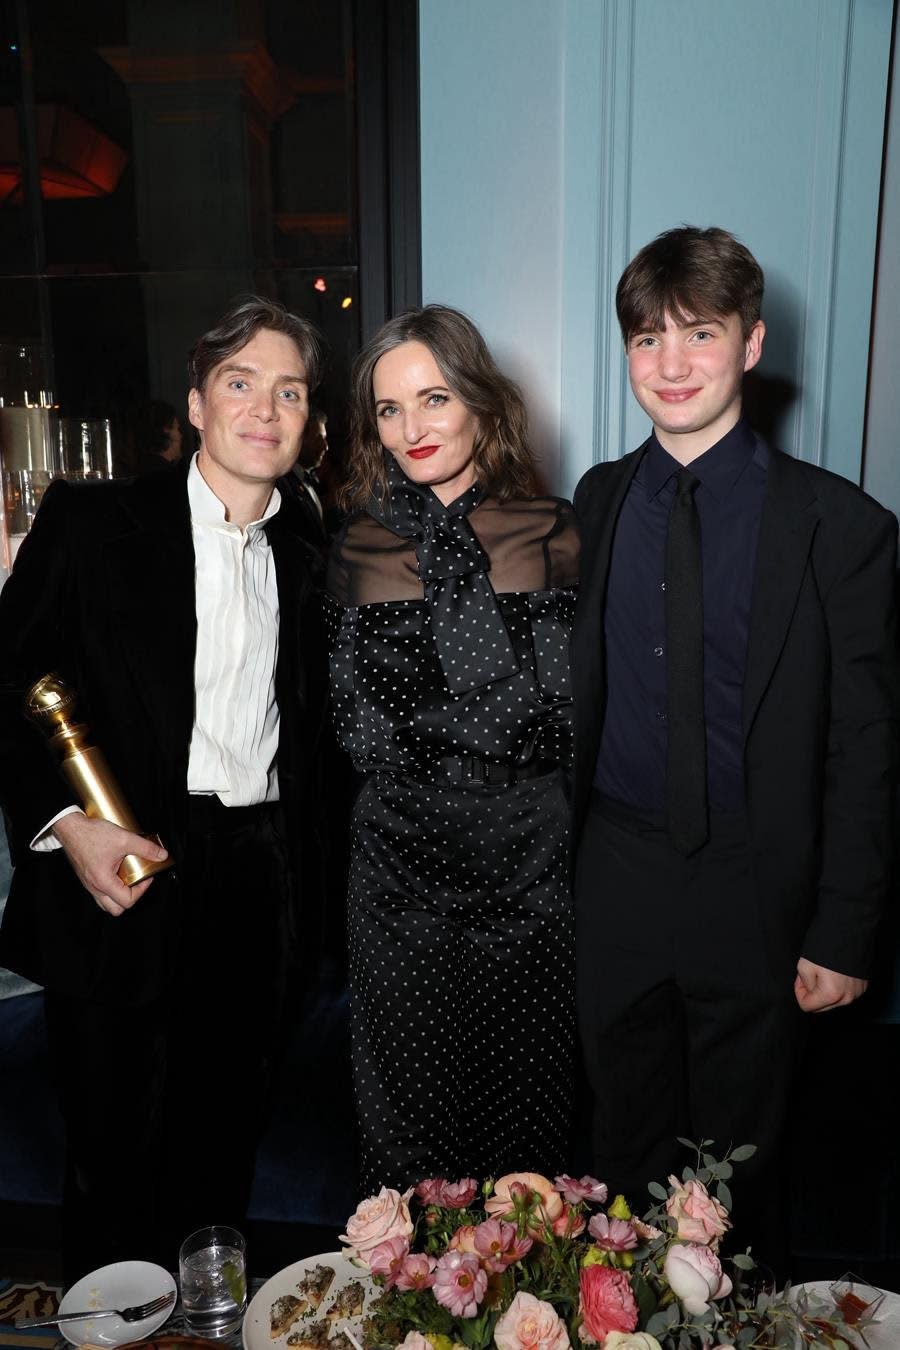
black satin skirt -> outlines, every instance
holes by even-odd
[[[544,776],[503,786],[428,783],[403,775],[376,771],[368,777],[354,808],[349,888],[352,1056],[360,1134],[362,1194],[374,1194],[382,1184],[399,1188],[431,1176],[486,1178],[521,1169],[553,1175],[567,1166],[572,1117],[574,1030],[574,926],[566,869],[568,814],[559,770]]]

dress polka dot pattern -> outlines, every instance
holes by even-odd
[[[451,696],[436,651],[412,549],[367,516],[352,517],[336,542],[328,573],[333,699],[340,738],[366,777],[353,811],[349,895],[352,1050],[364,1193],[411,1184],[427,1176],[496,1176],[515,1167],[552,1173],[565,1167],[571,1120],[573,1035],[573,924],[566,876],[567,814],[560,767],[570,751],[570,698],[567,646],[573,615],[578,540],[570,506],[550,498],[500,504],[487,499],[468,517],[491,561],[490,577],[519,668],[514,674]],[[542,760],[540,775],[502,784],[447,780],[439,760],[476,755],[483,763],[519,766]],[[459,641],[458,660],[465,664],[466,643]]]

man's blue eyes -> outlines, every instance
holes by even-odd
[[[290,389],[284,389],[279,392],[279,396],[282,401],[298,401],[300,396],[296,390]],[[242,379],[235,379],[230,382],[229,387],[238,392],[242,392],[250,387],[246,381]]]

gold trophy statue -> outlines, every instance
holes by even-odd
[[[158,835],[145,833],[138,824],[101,750],[88,742],[90,730],[86,723],[74,721],[74,711],[77,701],[77,694],[57,673],[51,672],[35,683],[26,693],[25,712],[48,735],[50,744],[60,755],[62,770],[89,818],[103,819],[130,831],[143,835],[164,847]],[[172,865],[172,857],[159,861],[150,861],[135,855],[126,855],[117,871],[121,881],[130,886]]]

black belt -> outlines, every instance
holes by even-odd
[[[537,758],[522,764],[508,764],[489,761],[476,756],[442,757],[427,767],[428,776],[447,779],[455,782],[494,785],[506,785],[548,774],[556,767],[549,761]]]

